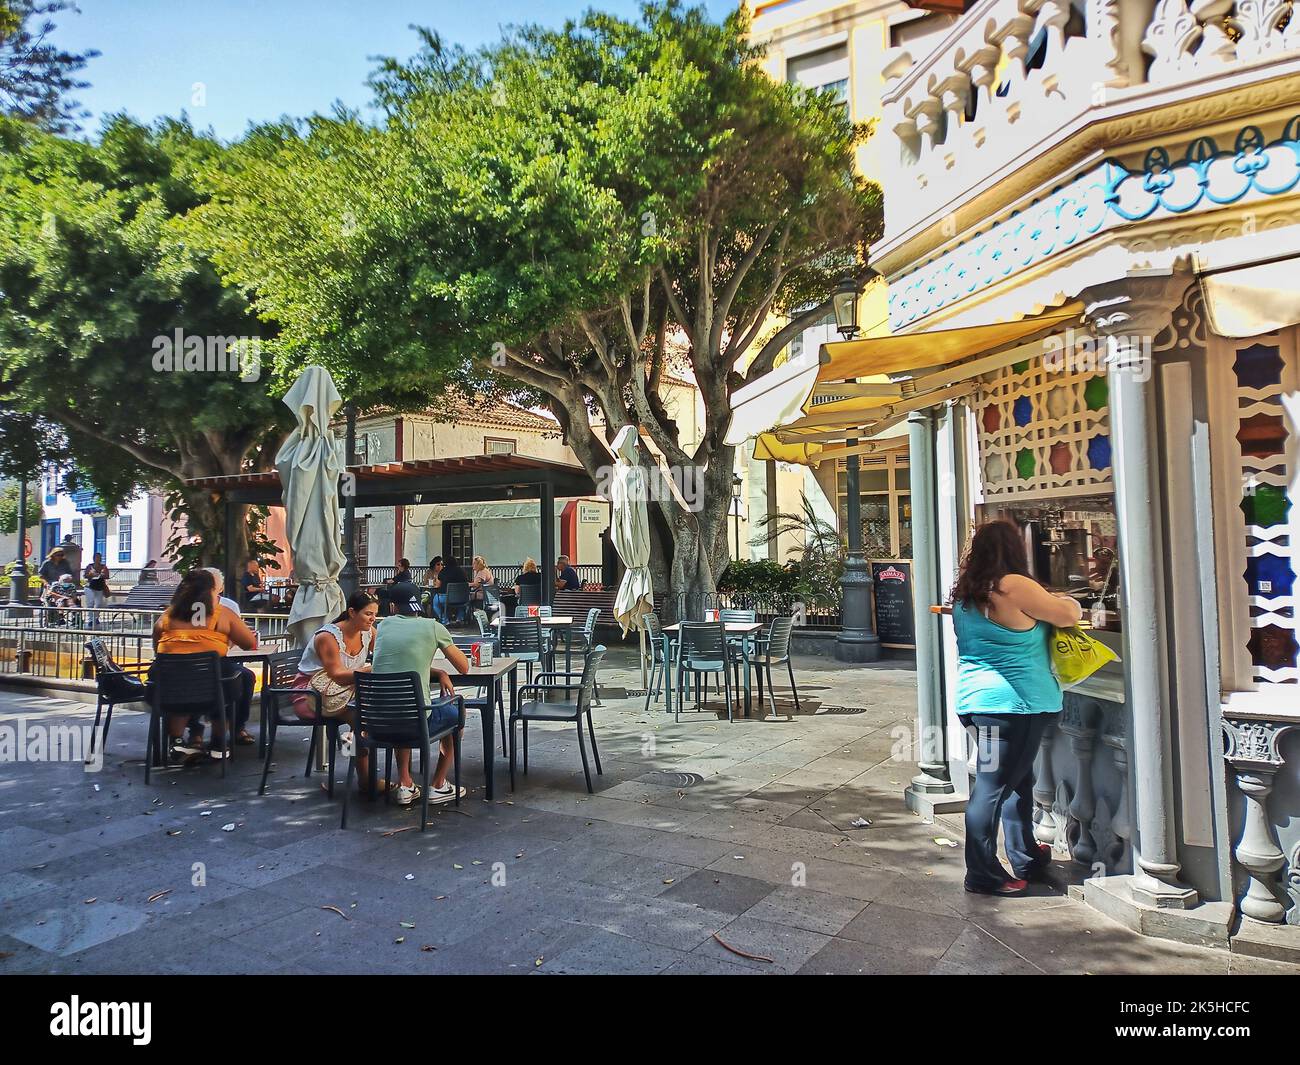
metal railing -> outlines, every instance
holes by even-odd
[[[154,655],[151,634],[147,632],[109,632],[72,628],[27,628],[0,624],[0,675],[20,674],[48,679],[67,680],[89,679],[93,675],[84,645],[93,638],[102,639],[114,660],[123,665],[152,661]]]
[[[99,635],[110,633],[151,633],[153,626],[164,611],[159,609],[116,607],[97,608],[79,607],[62,609],[54,607],[32,605],[21,607],[6,607],[0,611],[0,629],[51,630],[73,629]],[[240,617],[262,637],[276,636],[287,630],[288,614],[243,612]]]
[[[502,564],[488,563],[498,586],[505,588],[513,586],[522,570],[522,563]],[[377,585],[392,579],[396,572],[396,566],[368,566],[361,569],[363,585]],[[597,564],[581,564],[575,566],[581,580],[588,582],[601,583],[602,579],[603,567]],[[412,574],[417,583],[424,583],[427,573],[427,566],[412,565]]]
[[[797,625],[809,629],[827,630],[841,628],[841,612],[839,607],[833,603],[791,593],[766,593],[716,592],[704,595],[704,609],[736,609],[755,610],[757,621],[766,622],[777,616],[794,616]]]

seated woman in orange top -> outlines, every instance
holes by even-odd
[[[184,575],[166,610],[153,627],[153,643],[156,654],[185,654],[211,652],[224,656],[232,645],[249,651],[257,646],[257,638],[238,615],[220,605],[212,574],[201,568]],[[179,747],[178,742],[188,719],[178,714],[168,718],[169,743],[178,754],[193,754],[197,752]],[[224,751],[224,721],[216,720],[212,722],[212,751]],[[223,676],[223,682],[238,684],[237,675]],[[227,699],[237,699],[238,691],[226,691]]]

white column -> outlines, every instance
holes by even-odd
[[[1158,451],[1155,444],[1154,336],[1170,321],[1170,313],[1191,280],[1187,275],[1143,270],[1083,292],[1088,322],[1105,341],[1122,595],[1126,672],[1132,716],[1130,751],[1136,787],[1135,871],[1131,885],[1134,901],[1163,908],[1191,908],[1199,902],[1196,891],[1181,882],[1175,830],[1171,736],[1161,540],[1162,501]]]

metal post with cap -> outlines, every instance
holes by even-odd
[[[842,661],[860,663],[876,661],[880,658],[881,651],[872,616],[870,575],[862,549],[862,534],[860,510],[859,459],[857,453],[850,453],[846,459],[846,494],[847,554],[841,582],[842,591],[841,628],[836,640],[835,657]],[[846,340],[852,340],[860,331],[857,323],[860,288],[857,279],[845,278],[838,285],[832,299],[837,331]],[[857,439],[848,439],[845,444],[851,451],[857,445]]]

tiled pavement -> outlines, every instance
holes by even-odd
[[[426,834],[418,833],[418,814],[379,804],[354,803],[352,828],[338,829],[338,805],[301,774],[306,730],[282,731],[270,791],[257,797],[257,760],[243,748],[224,782],[216,765],[161,774],[146,788],[141,771],[146,718],[123,708],[116,716],[103,771],[86,774],[79,761],[7,763],[0,778],[0,973],[333,972],[528,973],[934,973],[1295,972],[1291,967],[1141,938],[1056,891],[1017,901],[964,895],[961,851],[934,841],[961,838],[960,816],[926,824],[905,809],[900,794],[915,767],[891,758],[898,728],[911,727],[914,677],[898,665],[855,671],[812,658],[798,662],[805,712],[789,720],[728,722],[691,713],[679,723],[619,691],[637,683],[627,654],[610,656],[596,726],[604,767],[595,796],[587,797],[571,731],[533,726],[530,773],[512,796],[500,770],[496,803],[483,802],[481,741],[475,714],[466,735],[465,781],[473,791],[461,810],[437,809]],[[0,726],[90,723],[93,706],[0,691]]]

